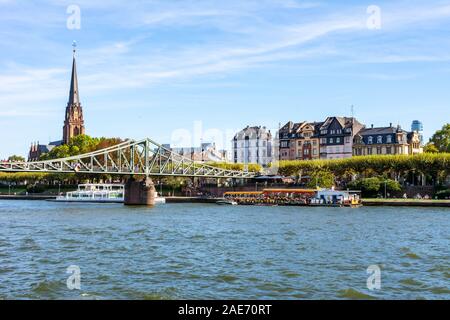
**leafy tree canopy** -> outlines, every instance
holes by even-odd
[[[24,162],[25,160],[25,158],[21,156],[15,155],[10,156],[7,160],[13,162]]]
[[[448,123],[443,126],[441,130],[439,130],[434,134],[430,140],[430,143],[434,145],[436,149],[440,152],[450,152],[450,123]]]
[[[427,144],[424,147],[424,152],[427,153],[439,153],[439,149],[431,142]]]
[[[79,135],[72,138],[68,145],[64,145],[58,146],[52,149],[49,153],[43,154],[40,158],[40,160],[58,159],[77,155],[91,152],[113,146],[123,142],[123,140],[119,138],[94,138],[87,135]]]
[[[385,179],[381,177],[373,177],[369,178],[365,178],[353,181],[348,184],[349,188],[357,190],[361,190],[365,196],[373,196],[380,192],[383,193],[386,186],[386,191],[390,193],[391,192],[397,192],[401,190],[401,185],[397,182],[391,179]]]
[[[325,188],[330,188],[334,186],[335,177],[334,174],[329,171],[324,170],[320,170],[320,171],[313,172],[310,177],[311,177],[310,181],[307,186],[310,188],[314,188],[318,187]]]

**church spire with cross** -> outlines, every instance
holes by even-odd
[[[79,100],[78,83],[77,77],[76,62],[75,53],[76,55],[76,44],[74,41],[73,46],[73,62],[72,66],[71,83],[69,95],[69,104],[79,104]]]
[[[85,133],[83,114],[79,96],[77,73],[76,64],[76,43],[74,40],[73,45],[73,62],[72,67],[71,80],[68,103],[66,109],[64,125],[63,130],[63,143],[68,144],[71,138]]]

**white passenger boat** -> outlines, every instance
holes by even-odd
[[[77,191],[68,192],[64,195],[58,196],[54,201],[65,202],[78,202],[101,203],[124,203],[124,185],[120,184],[79,184]],[[162,204],[166,203],[166,199],[164,197],[160,197],[156,192],[155,197],[155,204]]]
[[[58,196],[55,201],[70,202],[87,202],[110,203],[124,203],[124,185],[120,184],[79,184],[77,191],[68,192],[64,195]]]

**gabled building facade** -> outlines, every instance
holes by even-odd
[[[252,127],[248,126],[235,135],[232,141],[232,155],[234,163],[254,164],[258,164],[262,166],[266,166],[272,162],[272,134],[266,127],[256,126]]]
[[[280,142],[280,160],[311,160],[320,158],[320,149],[318,129],[321,123],[315,123],[305,122],[297,123],[289,122],[280,129],[278,134]]]
[[[354,138],[353,155],[357,156],[370,155],[410,155],[424,153],[421,144],[420,134],[416,131],[410,132],[405,131],[400,126],[394,127],[392,124],[388,127],[376,127],[366,128],[360,131]]]
[[[353,117],[328,117],[323,123],[318,126],[318,134],[320,141],[320,159],[340,159],[353,157],[353,141],[356,134],[360,132],[365,126],[362,124]]]
[[[290,121],[279,129],[278,133],[279,145],[279,160],[293,160],[295,156],[295,148],[293,140],[293,135],[295,131],[299,124],[295,124],[291,121]]]

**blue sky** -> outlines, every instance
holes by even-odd
[[[351,116],[351,104],[359,120],[368,125],[385,126],[392,122],[408,129],[415,118],[423,121],[427,138],[450,119],[450,1],[301,1],[297,0],[159,1],[96,1],[80,0],[64,1],[48,0],[36,1],[0,0],[0,160],[12,154],[26,155],[31,141],[45,142],[61,139],[64,112],[68,96],[71,61],[72,40],[77,40],[78,77],[87,133],[93,136],[117,136],[137,139],[149,137],[161,143],[198,144],[202,134],[205,141],[215,137],[220,147],[233,132],[247,125],[264,125],[274,130],[287,121],[322,120],[328,116]],[[67,29],[68,5],[78,5],[81,13],[81,29]],[[381,11],[381,29],[367,28],[369,5],[377,5]]]

